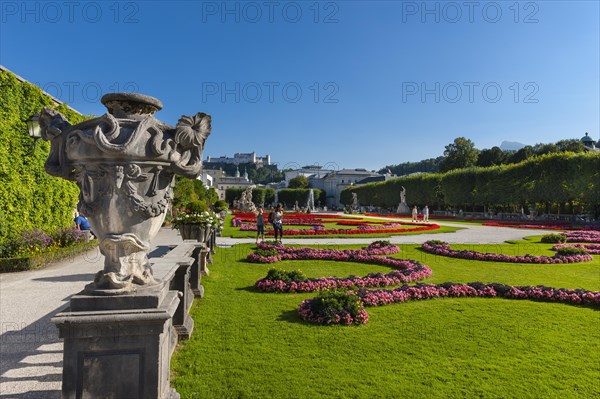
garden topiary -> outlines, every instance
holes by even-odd
[[[573,247],[562,247],[557,249],[556,255],[559,256],[564,256],[583,255],[587,255],[588,253],[585,249],[581,248]]]
[[[541,242],[544,243],[564,243],[568,240],[565,236],[558,234],[547,234],[543,236],[542,235]]]
[[[190,211],[190,213],[200,213],[208,211],[208,206],[205,201],[199,200],[189,202],[186,206],[186,209]]]

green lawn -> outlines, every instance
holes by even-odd
[[[269,294],[256,291],[252,286],[269,268],[300,269],[310,277],[360,275],[375,271],[388,272],[388,267],[327,261],[286,261],[271,265],[251,264],[242,260],[254,247],[249,245],[237,245],[231,248],[219,249],[210,276],[203,278],[207,296],[193,305],[192,314],[196,324],[192,338],[180,346],[172,361],[173,385],[184,398],[382,398],[395,397],[418,398],[589,398],[600,397],[600,313],[593,309],[562,304],[483,298],[448,298],[369,308],[369,324],[360,327],[320,326],[304,323],[296,314],[297,304],[315,294]],[[600,290],[600,257],[595,256],[593,262],[565,265],[531,265],[457,260],[424,253],[415,245],[404,245],[397,257],[418,259],[433,268],[433,276],[425,281],[433,283],[481,281],[520,285],[531,284]],[[524,254],[532,250],[524,245],[507,244],[494,247],[496,252]],[[539,254],[551,254],[549,244],[535,246]],[[470,245],[470,249],[490,252],[490,247]]]

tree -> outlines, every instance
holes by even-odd
[[[288,184],[288,188],[308,188],[309,184],[308,178],[302,175],[300,175],[296,177],[291,179]]]
[[[573,152],[577,153],[585,151],[585,147],[582,141],[577,139],[564,139],[566,140],[561,140],[557,142],[556,143],[557,148],[558,146],[559,151],[566,151]]]
[[[444,172],[456,169],[464,168],[476,165],[479,153],[479,150],[475,148],[474,143],[469,139],[462,137],[458,137],[450,144],[445,147],[444,156],[445,157],[440,164],[440,171]]]
[[[518,163],[528,159],[532,156],[533,156],[533,147],[531,146],[526,146],[511,154],[508,158],[507,163],[511,164],[516,163]]]
[[[487,167],[490,166],[499,165],[505,163],[507,156],[499,147],[495,146],[490,149],[485,149],[480,152],[478,156],[477,162],[477,166]]]

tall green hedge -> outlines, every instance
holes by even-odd
[[[72,213],[76,205],[79,190],[75,184],[49,175],[44,170],[44,163],[49,153],[49,143],[39,139],[35,150],[33,140],[29,137],[26,122],[30,116],[39,111],[45,106],[55,108],[64,115],[72,123],[79,123],[87,118],[62,105],[57,107],[49,97],[45,96],[37,86],[19,81],[11,72],[0,72],[0,243],[17,236],[24,230],[36,228],[48,232],[72,224]]]
[[[352,204],[352,193],[356,191],[360,204],[394,208],[399,202],[399,195],[402,185],[406,188],[408,205],[427,205],[436,209],[452,208],[479,209],[492,207],[507,208],[518,206],[537,206],[546,211],[550,207],[568,209],[573,212],[590,211],[598,215],[600,211],[600,153],[554,153],[532,158],[517,164],[495,166],[486,168],[478,167],[456,170],[442,174],[425,174],[398,178],[382,182],[351,187],[341,192],[341,203]]]

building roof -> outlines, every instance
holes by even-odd
[[[356,182],[355,184],[358,185],[376,182],[386,181],[386,177],[382,175],[383,176],[373,176],[367,177],[361,180]]]
[[[582,140],[581,141],[587,144],[593,144],[594,142],[594,140],[589,136],[587,132],[586,132],[584,137],[580,139]]]

